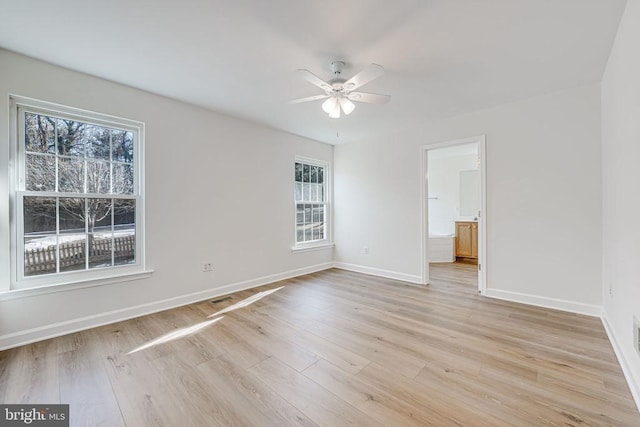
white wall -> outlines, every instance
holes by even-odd
[[[603,206],[603,298],[604,316],[636,400],[640,408],[640,356],[633,350],[633,317],[640,318],[640,229],[636,225],[640,207],[640,58],[640,0],[629,0],[626,7],[602,82]]]
[[[333,147],[226,116],[110,82],[71,71],[5,51],[0,50],[0,118],[0,166],[0,220],[0,287],[6,288],[9,276],[8,135],[8,97],[10,93],[146,122],[146,231],[147,265],[155,271],[151,278],[60,293],[0,301],[0,348],[52,332],[57,333],[161,307],[150,303],[171,299],[163,305],[186,302],[189,298],[179,298],[194,293],[203,298],[227,285],[248,281],[244,286],[325,266],[332,261],[332,249],[300,253],[291,253],[294,233],[293,184],[294,155],[300,155],[332,162]],[[201,263],[212,260],[214,267],[213,273],[201,273]],[[32,328],[45,328],[27,334]],[[60,322],[71,323],[51,327]],[[92,318],[74,321],[87,316]]]
[[[359,269],[381,271],[389,275],[420,280],[421,235],[420,146],[487,134],[487,249],[488,295],[595,314],[599,313],[601,301],[601,222],[600,91],[597,83],[440,121],[394,135],[361,142],[337,146],[334,152],[336,261]],[[371,252],[366,256],[361,248],[366,244]]]
[[[455,220],[472,219],[475,217],[460,217],[460,171],[477,170],[477,154],[446,156],[438,156],[431,150],[428,160],[429,216],[429,234],[434,235],[450,235],[455,234]],[[450,148],[443,148],[436,151],[443,151],[450,150]]]

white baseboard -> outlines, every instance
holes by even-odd
[[[332,261],[307,267],[248,280],[176,297],[103,313],[26,330],[0,336],[0,351],[67,334],[105,325],[169,309],[228,294],[323,270],[334,267]]]
[[[633,376],[627,360],[611,327],[606,315],[605,311],[601,317],[604,328],[611,343],[626,380],[639,412],[640,410],[640,385]]]
[[[522,303],[535,306],[553,309],[585,315],[596,317],[601,317],[602,313],[602,307],[598,305],[594,305],[559,299],[544,297],[521,293],[494,289],[487,289],[484,296],[514,302]]]
[[[336,268],[366,274],[388,278],[413,283],[418,284],[422,284],[422,276],[412,275],[381,269],[359,265],[340,262],[334,262],[333,265]]]

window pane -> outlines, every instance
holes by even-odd
[[[85,131],[86,141],[85,139],[86,155],[88,157],[104,160],[110,160],[110,155],[111,145],[110,147],[111,130],[103,127],[87,125]]]
[[[310,173],[310,182],[315,183],[319,182],[318,181],[318,166],[311,166]]]
[[[112,252],[113,240],[111,231],[105,232],[97,232],[89,235],[89,268],[95,268],[113,266]]]
[[[310,223],[311,221],[311,205],[307,204],[305,204],[304,207],[304,222],[306,223]]]
[[[304,220],[304,205],[298,204],[296,207],[296,224],[303,224]]]
[[[317,201],[317,184],[314,183],[310,183],[309,186],[309,197],[308,201]]]
[[[58,154],[63,155],[84,157],[85,147],[85,136],[84,134],[86,125],[85,123],[69,120],[61,119],[57,119],[57,133],[58,137],[57,141],[58,147]]]
[[[69,234],[59,237],[60,272],[66,271],[83,270],[86,268],[86,234],[81,234]]]
[[[318,183],[324,183],[324,167],[319,167],[318,172]]]
[[[112,200],[110,199],[88,198],[87,203],[88,233],[91,233],[101,231],[112,231]]]
[[[45,116],[28,113],[25,113],[25,148],[27,152],[50,153],[55,153],[55,119]]]
[[[324,202],[325,201],[324,196],[325,198],[324,191],[324,186],[321,182],[319,185],[318,183],[318,201]]]
[[[300,163],[295,162],[295,182],[302,182],[303,165]]]
[[[319,216],[319,205],[313,205],[312,212],[312,236],[313,240],[317,240],[319,235],[318,232],[318,228],[319,222],[318,224]]]
[[[306,164],[304,164],[303,167],[303,182],[310,182],[310,165]]]
[[[135,226],[135,200],[129,199],[114,199],[114,227],[116,230],[122,228],[126,226]]]
[[[114,200],[114,248],[115,264],[118,265],[133,263],[135,262],[135,200],[119,199]]]
[[[113,163],[113,194],[133,194],[134,187],[133,184],[133,166],[128,164],[123,164]]]
[[[56,273],[57,249],[57,237],[53,235],[46,236],[41,234],[41,236],[25,237],[24,242],[24,276],[31,276],[44,274]]]
[[[314,204],[312,210],[313,208],[312,215],[312,222],[317,223],[319,220],[319,215],[320,217],[319,211],[321,208],[321,206],[316,204]]]
[[[127,162],[129,163],[133,162],[133,133],[121,130],[111,130],[112,144],[112,159],[115,161]]]
[[[298,201],[304,200],[302,198],[302,185],[304,185],[300,182],[295,182],[295,200]]]
[[[81,198],[59,198],[59,229],[61,233],[76,233],[85,231],[85,199]]]
[[[135,227],[131,227],[127,229],[120,229],[118,232],[114,233],[114,257],[115,265],[121,265],[135,263]]]
[[[308,241],[312,240],[312,210],[313,205],[309,204],[305,204],[304,207],[304,218],[305,222],[304,233],[304,241]]]
[[[24,197],[23,202],[23,222],[25,234],[42,233],[55,234],[56,230],[56,198],[32,197]]]
[[[26,154],[26,171],[25,175],[26,181],[26,190],[33,191],[55,191],[56,178],[55,169],[55,156],[47,155]]]
[[[87,175],[87,193],[98,193],[105,194],[110,193],[111,189],[110,168],[110,163],[101,161],[86,161]]]
[[[58,167],[59,191],[63,192],[84,193],[84,161],[79,159],[59,158],[58,161]]]
[[[325,205],[317,205],[316,212],[316,218],[315,216],[316,223],[316,227],[315,229],[317,233],[315,237],[319,240],[325,239],[324,238],[325,216],[325,209],[326,209]]]
[[[297,225],[296,226],[296,242],[303,242],[304,240],[304,226],[303,224],[299,224]]]

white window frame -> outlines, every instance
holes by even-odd
[[[332,238],[332,211],[331,207],[332,195],[332,179],[331,166],[329,162],[301,156],[295,156],[294,163],[294,173],[296,163],[301,163],[324,168],[323,178],[324,180],[324,202],[297,202],[295,195],[295,175],[293,182],[293,240],[292,251],[305,251],[333,247]],[[317,240],[305,242],[297,242],[297,206],[299,203],[308,204],[322,204],[325,206],[324,223],[324,238]]]
[[[11,238],[11,280],[10,289],[5,292],[29,295],[69,289],[100,285],[145,277],[151,273],[146,270],[145,256],[144,197],[144,123],[132,120],[75,108],[15,95],[10,95],[10,170]],[[58,197],[68,196],[75,193],[63,193],[25,190],[25,150],[23,121],[24,111],[130,131],[134,134],[133,172],[133,195],[118,195],[117,199],[134,199],[136,203],[135,219],[136,225],[135,262],[131,264],[30,276],[24,276],[24,248],[23,197],[31,195]],[[80,193],[78,197],[97,196],[106,196],[102,194]],[[12,298],[11,296],[0,294],[0,300]]]

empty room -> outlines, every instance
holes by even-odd
[[[640,0],[411,0],[385,1],[133,0],[0,0],[0,425],[115,426],[539,426],[640,426],[640,228],[634,226],[640,205]]]

